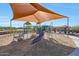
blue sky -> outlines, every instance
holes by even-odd
[[[79,4],[77,3],[40,3],[41,5],[55,12],[69,17],[70,19],[70,26],[74,26],[79,25]],[[13,15],[10,5],[7,3],[6,4],[0,3],[0,26],[9,26],[10,24],[10,20],[12,19]],[[54,26],[61,26],[66,25],[66,21],[67,21],[64,17],[63,19],[59,19],[54,21],[45,22],[41,24],[46,25],[52,25],[52,22]],[[22,27],[24,22],[20,21],[15,22],[17,21],[13,21],[12,23],[13,27]],[[35,25],[35,23],[31,23],[34,25]]]

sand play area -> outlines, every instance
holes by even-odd
[[[67,36],[65,36],[62,34],[51,34],[51,36],[49,37],[50,34],[46,33],[45,34],[44,38],[40,41],[34,44],[31,44],[31,43],[34,38],[30,38],[25,40],[22,40],[17,42],[13,41],[13,39],[12,35],[8,34],[4,35],[0,35],[0,55],[5,56],[64,56],[65,55],[66,56],[73,52],[76,47],[76,46],[73,40]]]
[[[3,34],[5,35],[0,35],[0,46],[4,46],[10,44],[13,40],[13,36],[10,34]]]

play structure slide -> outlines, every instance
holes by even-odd
[[[34,44],[38,42],[42,39],[44,35],[44,31],[42,32],[40,32],[38,36],[32,41],[32,44]]]

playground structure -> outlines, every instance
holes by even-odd
[[[1,31],[1,35],[0,36],[1,39],[0,44],[0,52],[5,53],[7,52],[8,54],[5,55],[22,55],[20,56],[24,55],[22,56],[27,55],[69,55],[76,47],[75,43],[74,42],[68,35],[70,34],[74,34],[73,32],[77,33],[79,31],[71,29],[71,27],[69,25],[69,17],[61,15],[52,11],[51,11],[44,7],[39,4],[35,3],[11,3],[10,5],[12,9],[13,13],[13,17],[10,21],[10,28],[6,30],[4,29],[6,31]],[[42,26],[41,23],[43,22],[54,20],[60,19],[63,18],[67,19],[67,23],[66,26],[60,27],[54,27],[53,25],[53,21],[52,21],[51,25],[47,26]],[[16,21],[25,21],[25,24],[24,22],[23,27],[19,28],[13,28],[12,25],[13,22],[11,22],[15,20]],[[37,24],[36,26],[32,26],[31,22],[35,22]]]
[[[32,37],[38,36],[41,32],[43,32],[43,29],[45,29],[44,32],[46,32],[50,34],[47,36],[51,36],[51,34],[54,34],[52,32],[56,33],[57,31],[57,29],[54,29],[53,24],[52,25],[52,29],[50,24],[50,26],[47,27],[49,28],[44,28],[46,27],[39,25],[43,22],[49,21],[54,20],[55,20],[63,18],[67,19],[67,26],[66,30],[63,31],[68,32],[69,30],[68,26],[69,28],[69,17],[61,15],[50,10],[49,10],[46,8],[37,3],[10,3],[10,5],[12,9],[13,13],[13,17],[10,21],[10,26],[9,30],[5,31],[2,32],[1,30],[1,34],[9,34],[13,35],[13,41],[15,41],[22,40],[23,38],[23,40],[28,39]],[[23,24],[23,26],[20,30],[16,28],[17,29],[13,29],[12,26],[12,22],[13,20],[18,21],[24,21],[26,22]],[[26,23],[31,23],[29,22],[33,22],[37,23],[37,28],[33,27],[35,26],[30,25],[32,28],[29,29],[28,27],[30,26],[27,24],[24,24]],[[21,12],[20,10],[21,8]],[[32,31],[29,31],[30,30]]]
[[[18,41],[19,39],[23,40],[22,39],[24,40],[29,39],[32,37],[33,39],[39,35],[41,31],[42,33],[44,28],[45,28],[44,32],[47,33],[49,33],[48,37],[49,35],[49,37],[53,35],[50,35],[56,33],[63,34],[61,33],[69,35],[68,34],[78,33],[79,31],[79,30],[70,29],[69,24],[69,17],[61,15],[50,10],[49,10],[46,8],[37,3],[24,3],[26,4],[22,3],[10,3],[10,5],[12,9],[13,13],[13,17],[10,21],[10,26],[9,30],[5,31],[1,31],[0,34],[9,34],[13,35],[13,39],[14,41]],[[46,27],[41,25],[39,25],[43,22],[49,21],[54,20],[60,19],[63,18],[67,19],[67,20],[66,24],[67,22],[66,27],[55,28],[53,25],[53,21],[52,22],[52,24]],[[12,24],[14,22],[11,22],[15,20],[16,21],[25,21],[25,23],[24,23],[22,28],[20,30],[19,28],[13,29]],[[37,23],[37,26],[36,27],[31,25],[30,26],[29,23],[32,24],[29,22],[33,22]],[[32,27],[33,28],[28,28],[28,27]],[[21,12],[20,10],[21,8]],[[28,24],[26,24],[27,22]]]
[[[19,4],[15,3],[11,3],[13,4],[10,4],[11,8],[12,8],[13,14],[14,15],[11,21],[10,22],[10,27],[12,27],[12,22],[13,20],[17,21],[15,20],[20,21],[31,22],[35,22],[39,25],[43,22],[49,21],[52,20],[56,20],[62,18],[66,18],[67,20],[67,26],[69,26],[69,17],[61,15],[52,11],[51,11],[44,7],[39,4],[35,3],[31,3],[27,4],[29,3],[22,4],[18,3]],[[25,36],[23,35],[27,32],[24,31],[26,30],[25,27],[26,26],[28,26],[24,24],[23,30],[24,32],[20,32],[23,33],[21,36]],[[52,29],[53,28],[50,28],[50,32]],[[67,31],[69,30],[68,28]],[[20,10],[21,8],[21,12]],[[18,12],[18,10],[19,10],[19,11]],[[24,10],[25,10],[25,11],[24,12]],[[38,25],[38,27],[39,27],[39,26]],[[49,30],[48,29],[48,31],[49,31]],[[28,37],[28,34],[27,35]]]

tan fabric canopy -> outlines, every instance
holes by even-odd
[[[61,15],[51,11],[45,8],[39,4],[37,3],[13,3],[9,4],[11,5],[13,11],[14,17],[13,15],[13,20],[27,21],[32,22],[40,22],[38,23],[48,21],[50,20],[53,20],[61,18],[65,18],[66,16]]]

